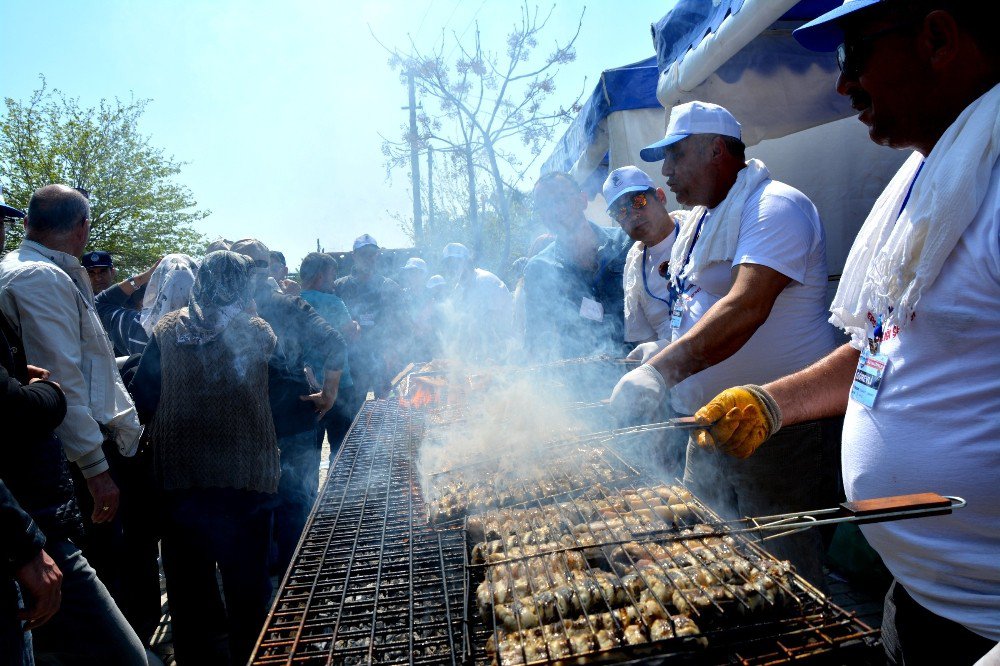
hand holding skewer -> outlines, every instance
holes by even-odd
[[[696,422],[710,427],[699,430],[692,437],[701,448],[718,449],[732,456],[743,459],[747,458],[781,427],[781,412],[772,398],[760,387],[751,385],[726,389],[694,414]]]

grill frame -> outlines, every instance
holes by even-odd
[[[427,422],[434,405],[406,408],[393,399],[368,400],[356,416],[336,456],[265,623],[250,663],[259,665],[330,663],[488,664],[482,628],[475,605],[475,587],[469,576],[469,543],[461,526],[431,524],[417,466],[420,444],[426,432],[443,424]],[[687,643],[668,641],[550,663],[790,663],[810,654],[809,664],[863,653],[877,643],[878,633],[827,600],[824,604],[852,639],[820,638],[810,643],[816,629],[766,639],[748,638],[739,649],[754,647],[753,654],[743,654],[713,641],[708,649],[692,651]],[[660,482],[636,476],[624,481],[624,488]],[[358,645],[343,647],[337,641],[363,637]],[[427,621],[427,614],[438,614],[439,620]],[[620,452],[627,464],[641,468]]]
[[[418,414],[401,408],[390,400],[367,401],[363,404],[335,458],[265,622],[250,662],[254,665],[332,663],[459,664],[465,635],[459,613],[464,589],[462,574],[452,563],[462,560],[464,548],[459,531],[437,531],[427,523],[414,462],[422,428]],[[369,532],[380,529],[376,551]],[[353,528],[353,538],[345,542],[341,538]],[[344,640],[361,641],[356,645],[337,645]],[[374,551],[374,564],[366,558]],[[436,613],[439,619],[425,621]],[[388,658],[390,651],[400,658]]]
[[[577,656],[530,661],[522,644],[523,663],[544,664],[622,663],[629,664],[665,663],[729,664],[778,664],[807,660],[811,663],[823,663],[828,659],[837,661],[850,655],[863,660],[878,645],[880,632],[868,626],[832,602],[810,583],[793,572],[788,578],[794,589],[782,586],[795,600],[802,611],[782,617],[778,608],[772,609],[773,617],[748,617],[733,625],[705,629],[706,624],[699,635],[708,639],[708,647],[695,646],[690,638],[679,637],[637,645],[622,645],[611,650],[597,651]],[[543,559],[545,555],[520,556],[501,560],[496,565],[470,563],[470,552],[474,545],[466,520],[466,588],[464,616],[471,635],[466,644],[472,648],[465,654],[465,662],[479,665],[499,663],[500,627],[494,603],[492,624],[480,618],[476,608],[476,590],[492,566],[509,566],[510,562]],[[742,534],[733,534],[736,552],[773,563],[779,562],[765,550]],[[692,496],[691,505],[697,520],[690,524],[720,525],[726,522],[696,497]],[[643,533],[637,532],[624,539],[570,547],[547,552],[586,551],[633,541],[643,541]],[[592,631],[591,617],[615,609],[602,591],[602,605],[570,619],[585,618]],[[619,584],[623,578],[607,560],[595,565],[588,557],[585,566],[590,575],[598,567],[613,574]],[[497,661],[491,660],[484,645],[491,637],[496,647]],[[785,643],[812,635],[814,641],[803,646],[789,646]],[[611,492],[636,491],[638,486],[624,484]],[[626,607],[638,608],[637,600],[630,595]],[[574,505],[579,498],[569,498],[562,505]],[[551,506],[538,499],[536,508]],[[659,481],[646,478],[647,483],[661,485]],[[735,584],[718,580],[729,589]],[[685,488],[680,480],[675,480],[674,485]],[[533,600],[537,593],[530,582]],[[557,608],[559,623],[564,618]],[[766,645],[765,652],[755,649]],[[685,545],[685,551],[691,553],[690,546]],[[668,615],[670,611],[657,602]],[[685,598],[685,592],[675,588]],[[564,629],[561,634],[569,640]]]

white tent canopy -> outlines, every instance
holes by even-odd
[[[651,85],[650,61],[606,71],[602,84],[587,103],[542,169],[570,171],[590,194],[596,195],[608,171],[631,163],[642,168],[660,183],[659,163],[643,163],[638,150],[662,137],[670,106],[697,99],[726,106],[742,124],[748,155],[765,161],[775,178],[800,189],[816,203],[826,229],[830,273],[838,276],[854,238],[874,200],[907,154],[872,144],[863,125],[856,120],[847,100],[834,91],[837,69],[833,55],[811,53],[795,43],[790,31],[841,2],[832,0],[679,0],[674,9],[653,26],[657,55],[655,90]]]

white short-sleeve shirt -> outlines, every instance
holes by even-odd
[[[688,378],[671,390],[671,405],[679,414],[692,414],[726,388],[749,383],[762,384],[803,368],[829,353],[835,346],[835,329],[829,324],[826,298],[827,274],[825,234],[814,205],[803,193],[783,183],[768,179],[750,194],[742,212],[737,248],[733,261],[712,264],[701,271],[696,284],[690,284],[680,297],[682,314],[679,328],[673,329],[671,339],[676,340],[689,331],[711,307],[730,290],[733,267],[743,264],[758,264],[774,269],[793,280],[778,296],[768,318],[740,350],[729,358]],[[711,225],[713,210],[708,210],[704,225]]]
[[[991,640],[1000,641],[1000,164],[993,169],[987,198],[932,284],[923,292],[911,321],[901,330],[887,330],[879,351],[888,355],[888,363],[874,406],[870,409],[850,399],[845,419],[842,454],[844,482],[848,500],[927,492],[963,497],[969,504],[950,515],[865,525],[861,529],[893,574],[920,605]]]
[[[664,239],[648,249],[642,242],[636,242],[629,251],[623,276],[625,300],[624,310],[625,340],[629,342],[643,342],[654,338],[660,340],[670,338],[670,324],[669,289],[667,280],[659,274],[659,266],[670,259],[672,249],[680,228],[676,224],[674,230]]]

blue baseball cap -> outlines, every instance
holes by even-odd
[[[665,148],[689,136],[700,134],[716,134],[741,140],[741,126],[732,114],[722,106],[706,102],[694,101],[672,107],[664,139],[643,148],[640,152],[640,157],[647,162],[655,162],[665,159]]]
[[[104,251],[98,250],[84,254],[81,260],[82,265],[86,268],[109,267],[113,267],[113,263],[111,253]]]
[[[833,52],[843,41],[843,31],[839,22],[846,17],[854,13],[888,0],[845,0],[842,5],[816,18],[793,31],[793,35],[800,45],[810,50],[818,52]]]

